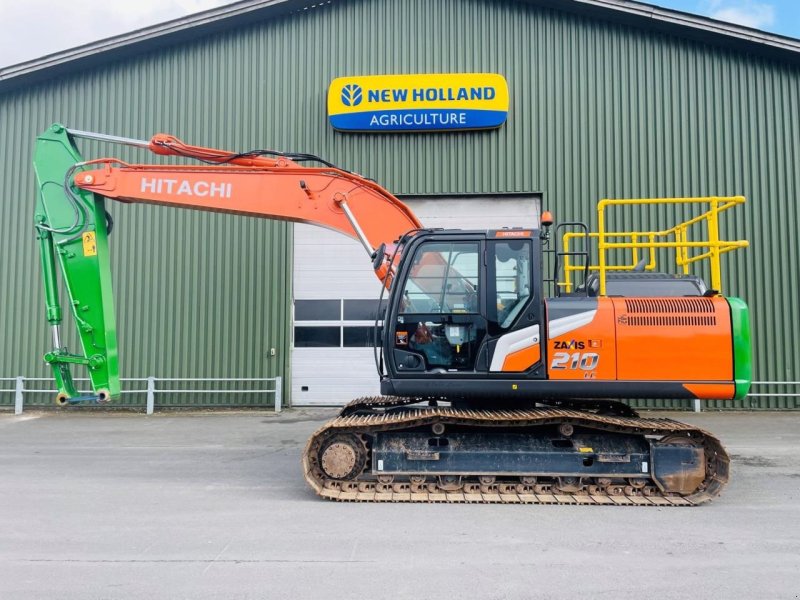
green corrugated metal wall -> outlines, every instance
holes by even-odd
[[[112,64],[0,96],[2,224],[0,276],[3,286],[1,376],[44,374],[37,358],[47,345],[30,217],[33,191],[29,158],[36,133],[55,119],[74,127],[138,137],[165,130],[194,143],[235,149],[272,148],[316,153],[376,179],[398,194],[544,192],[545,202],[561,220],[590,217],[597,198],[745,194],[748,206],[726,220],[728,236],[750,239],[752,247],[727,259],[726,291],[746,298],[754,315],[756,380],[799,380],[800,264],[797,197],[800,190],[800,67],[638,29],[521,3],[480,0],[343,0]],[[143,206],[114,208],[118,226],[113,239],[123,375],[258,376],[286,373],[291,239],[287,226],[220,215],[194,214]],[[508,123],[499,130],[469,133],[382,135],[336,133],[326,124],[325,93],[332,77],[357,74],[496,71],[507,77],[512,96]],[[744,407],[797,408],[797,399],[781,397],[736,403]],[[86,155],[118,154],[131,159],[132,153],[85,143]],[[271,346],[279,348],[276,360],[264,356]],[[629,214],[620,225],[636,225],[638,219]],[[664,222],[678,216],[660,212]],[[650,403],[666,407],[682,403]]]

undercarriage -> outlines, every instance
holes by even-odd
[[[303,457],[305,478],[322,498],[344,501],[443,502],[688,506],[702,504],[718,496],[728,481],[729,457],[717,438],[696,427],[665,418],[641,418],[629,407],[616,403],[559,402],[559,407],[496,409],[476,409],[413,398],[379,397],[354,400],[310,438]]]

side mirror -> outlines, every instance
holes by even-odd
[[[378,270],[382,264],[384,260],[386,248],[386,243],[381,243],[372,256],[374,270]]]

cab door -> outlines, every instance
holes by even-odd
[[[536,272],[535,265],[539,265],[532,238],[524,239],[496,239],[487,242],[487,317],[489,373],[526,373],[528,377],[544,377],[543,360],[543,337],[541,329],[541,313],[540,282],[541,273]]]
[[[399,301],[393,336],[393,358],[398,373],[428,373],[445,374],[473,373],[477,370],[482,370],[478,358],[487,330],[482,294],[484,273],[483,259],[484,243],[481,239],[442,239],[425,241],[415,247]]]

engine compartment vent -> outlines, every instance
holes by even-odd
[[[645,316],[629,316],[624,323],[630,326],[668,326],[691,327],[716,326],[717,323],[716,316],[674,315],[649,315]]]
[[[646,313],[662,315],[667,314],[673,315],[678,314],[707,314],[714,315],[715,311],[714,305],[712,300],[708,298],[696,298],[647,298],[625,299],[626,312],[631,313]],[[630,317],[631,324],[633,324],[634,317]],[[715,318],[711,317],[716,323]],[[685,323],[689,325],[693,323]]]

